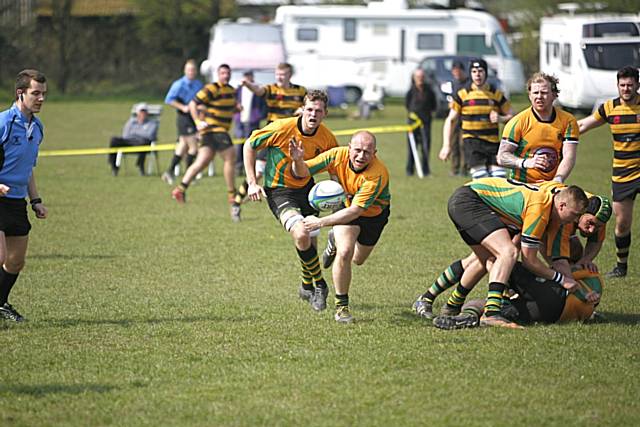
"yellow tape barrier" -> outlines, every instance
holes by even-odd
[[[153,146],[118,147],[110,148],[67,149],[59,150],[42,150],[39,154],[40,157],[76,156],[89,155],[99,155],[110,154],[119,152],[126,153],[132,153],[158,151],[170,151],[175,149],[175,143],[167,143],[165,144],[157,144]],[[332,132],[337,136],[349,136],[360,130],[366,130],[375,134],[386,133],[395,133],[412,131],[421,126],[422,122],[418,119],[411,125],[405,125],[383,126],[367,128],[361,128],[340,130]],[[240,144],[244,143],[245,139],[233,139],[234,144]]]

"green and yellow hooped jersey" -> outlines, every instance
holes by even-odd
[[[310,177],[300,179],[294,176],[291,165],[292,161],[289,151],[289,144],[291,140],[302,141],[304,152],[304,159],[309,160],[326,151],[337,146],[337,141],[334,134],[322,123],[312,135],[306,135],[302,132],[301,123],[301,117],[292,117],[285,119],[277,120],[260,129],[254,131],[248,139],[252,148],[256,150],[267,149],[267,155],[264,175],[265,187],[270,188],[282,187],[291,188],[302,188],[309,182]]]

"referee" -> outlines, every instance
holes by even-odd
[[[35,115],[41,110],[47,91],[46,77],[37,70],[25,69],[17,75],[14,94],[16,100],[11,108],[0,113],[0,264],[0,318],[21,323],[25,319],[7,300],[20,272],[24,268],[28,242],[28,236],[31,226],[28,219],[26,197],[29,196],[31,207],[38,219],[46,219],[48,211],[39,195],[33,171],[43,137],[43,125]]]

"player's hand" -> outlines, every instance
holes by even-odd
[[[0,196],[4,196],[8,193],[10,189],[11,188],[6,185],[2,184],[0,184]]]
[[[266,198],[266,194],[263,187],[255,183],[251,184],[250,183],[248,187],[247,194],[248,198],[252,201],[260,201],[263,199],[261,198]]]
[[[587,301],[590,303],[596,304],[599,303],[600,299],[600,294],[594,291],[590,291],[586,296]]]
[[[196,126],[198,130],[202,130],[208,127],[208,125],[206,121],[202,120],[198,120],[196,124]]]
[[[593,273],[597,273],[598,272],[598,268],[596,264],[590,261],[585,261],[579,260],[576,264],[582,267],[582,269],[586,269],[591,272]]]
[[[489,115],[490,122],[493,123],[498,123],[499,119],[499,115],[497,111],[493,110],[492,110]]]
[[[304,227],[307,232],[311,232],[317,230],[318,230],[322,227],[320,218],[319,218],[315,216],[311,215],[306,217],[303,220]]]
[[[304,160],[304,150],[302,147],[302,141],[296,141],[295,138],[291,138],[289,145],[289,150],[291,158],[295,161]]]
[[[181,113],[189,114],[190,112],[189,106],[183,104],[181,108],[179,109],[183,112]]]
[[[33,205],[32,206],[33,211],[34,209],[35,214],[38,219],[43,219],[47,218],[48,214],[48,210],[47,209],[44,205],[43,203],[37,203]]]
[[[448,157],[449,159],[450,151],[450,147],[446,146],[443,146],[440,151],[438,155],[439,159],[443,161],[447,161]]]
[[[566,289],[570,292],[574,292],[579,288],[579,284],[571,277],[569,277],[565,276],[562,285],[562,287]]]
[[[534,156],[526,159],[523,163],[523,167],[527,169],[533,169],[546,170],[548,167],[548,162],[546,156],[534,155]]]

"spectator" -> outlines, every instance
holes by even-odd
[[[421,150],[421,165],[424,176],[430,175],[429,159],[429,155],[431,139],[431,116],[432,112],[436,107],[436,102],[435,95],[429,85],[425,84],[425,73],[423,69],[416,69],[413,74],[412,85],[405,97],[405,105],[409,116],[408,123],[413,125],[419,119],[423,124],[412,131],[416,145],[416,151],[419,146]],[[412,176],[414,172],[415,162],[411,146],[409,141],[406,169],[407,176]]]
[[[111,137],[110,148],[119,147],[142,146],[150,145],[152,141],[156,140],[159,124],[157,120],[149,119],[148,106],[146,103],[139,103],[135,109],[135,116],[130,118],[125,124],[121,137]],[[145,150],[137,154],[139,155],[136,164],[141,176],[145,175],[144,165],[147,153]],[[118,176],[119,168],[116,164],[116,153],[109,153],[109,162],[111,166],[113,175]]]
[[[468,168],[465,162],[462,135],[461,131],[460,120],[458,120],[456,125],[453,127],[451,153],[451,165],[450,176],[466,176],[468,173]],[[460,89],[466,85],[468,81],[468,77],[466,73],[464,64],[460,60],[455,60],[452,64],[451,73],[453,77],[452,86],[452,94],[457,93]]]
[[[244,140],[250,136],[252,132],[260,127],[260,121],[266,118],[266,106],[264,98],[257,96],[245,85],[241,85],[236,91],[236,99],[243,109],[234,115],[235,129],[235,138],[241,138]],[[236,155],[236,171],[240,174],[244,174],[243,151],[243,145],[235,145]],[[254,84],[254,72],[248,71],[243,74],[244,80]]]

